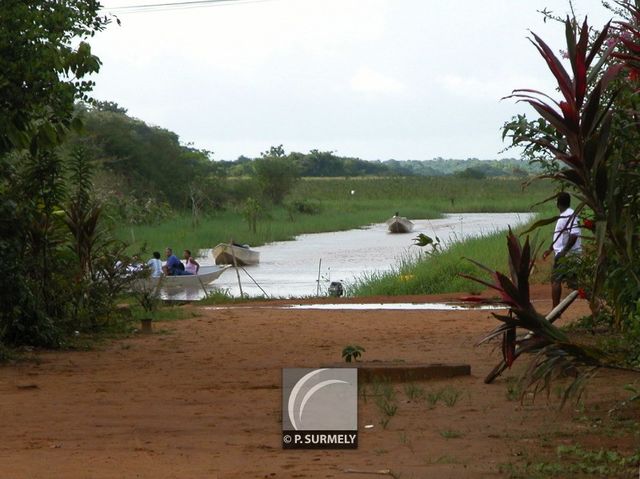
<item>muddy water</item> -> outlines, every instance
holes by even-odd
[[[419,232],[433,237],[437,235],[445,246],[453,241],[498,231],[529,221],[533,216],[528,213],[462,213],[434,220],[414,220],[414,232],[407,234],[389,234],[384,223],[371,225],[365,228],[339,232],[300,235],[295,241],[277,242],[255,248],[261,255],[260,264],[239,270],[243,293],[252,297],[265,295],[249,276],[255,280],[269,297],[279,297],[286,298],[325,295],[331,281],[340,281],[348,283],[363,275],[377,271],[387,271],[393,268],[401,258],[417,256],[422,248],[412,246],[412,240]],[[240,295],[237,277],[234,270],[228,270],[208,288],[226,290],[235,297]],[[203,295],[202,289],[193,291],[165,292],[164,296],[170,299],[200,299]],[[199,260],[201,264],[214,264],[210,251],[205,250]]]
[[[506,309],[504,305],[496,304],[452,303],[333,303],[318,303],[316,304],[296,304],[272,306],[250,306],[251,308],[278,309],[319,310],[369,311],[388,310],[392,311],[403,310],[455,311],[496,310],[501,310]],[[206,307],[203,309],[212,310],[219,310],[240,309],[250,307],[248,306],[218,306]]]

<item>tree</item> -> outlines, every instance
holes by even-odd
[[[73,120],[74,102],[79,99],[86,99],[94,83],[83,78],[100,70],[100,60],[92,54],[90,46],[85,40],[105,28],[109,22],[108,18],[99,15],[100,3],[94,0],[45,0],[38,2],[25,2],[21,0],[3,0],[0,4],[0,18],[2,22],[0,33],[0,155],[13,149],[29,147],[33,151],[40,147],[49,147],[59,145]]]
[[[118,192],[130,197],[154,198],[160,202],[167,201],[172,207],[183,209],[193,207],[191,186],[196,179],[202,179],[212,175],[219,176],[221,172],[216,163],[210,160],[211,153],[182,145],[177,134],[162,128],[148,125],[143,121],[128,116],[122,108],[110,102],[102,102],[83,112],[83,120],[84,126],[82,134],[74,138],[74,142],[89,142],[96,151],[95,156],[104,169],[119,179]],[[206,196],[212,196],[207,192]]]
[[[115,102],[109,101],[95,101],[91,103],[95,110],[102,111],[108,111],[114,113],[118,113],[124,115],[126,115],[128,111],[126,108],[122,107]]]
[[[461,178],[478,179],[486,179],[487,175],[484,170],[480,167],[467,167],[466,169],[456,172],[455,175]]]
[[[267,199],[277,205],[281,205],[285,197],[291,190],[300,177],[297,167],[291,159],[285,155],[284,150],[281,145],[277,147],[271,147],[269,151],[262,153],[260,159],[255,160],[254,165],[254,174],[262,194]]]
[[[25,2],[21,0],[3,0],[0,4],[0,121],[0,167],[4,173],[0,179],[0,209],[3,219],[12,220],[11,229],[2,224],[3,239],[0,243],[0,268],[3,286],[0,291],[0,341],[49,345],[57,343],[54,321],[64,319],[65,295],[60,293],[62,264],[66,259],[61,246],[59,214],[65,197],[64,168],[58,148],[72,126],[79,126],[74,117],[74,101],[86,99],[94,83],[84,78],[100,69],[100,60],[91,53],[87,39],[107,26],[108,19],[98,14],[101,4],[93,0],[45,0],[38,2]]]

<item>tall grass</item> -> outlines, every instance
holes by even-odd
[[[505,232],[498,232],[453,243],[445,250],[417,259],[402,258],[397,267],[390,271],[367,274],[355,280],[347,289],[353,296],[398,295],[433,294],[459,292],[478,293],[484,289],[480,284],[459,276],[461,273],[484,278],[486,273],[465,258],[471,258],[494,270],[507,272],[508,264]],[[552,228],[548,226],[540,229],[530,235],[532,241],[545,247],[549,244]],[[543,280],[550,263],[534,274],[533,280]],[[516,230],[521,232],[528,228],[524,226]]]
[[[116,231],[118,237],[132,244],[131,250],[137,250],[145,243],[148,251],[161,250],[168,245],[177,250],[208,248],[230,239],[255,246],[279,240],[289,240],[300,234],[346,230],[384,221],[398,211],[404,216],[412,218],[438,218],[441,213],[456,212],[515,212],[530,211],[532,204],[551,194],[551,185],[539,181],[523,191],[521,181],[512,179],[493,179],[479,180],[448,177],[440,178],[409,178],[305,179],[301,180],[289,197],[288,202],[311,201],[319,206],[319,213],[312,215],[296,213],[292,215],[285,207],[276,207],[268,209],[267,215],[258,221],[256,234],[250,231],[240,212],[242,208],[230,206],[227,210],[211,212],[194,227],[189,212],[180,213],[175,218],[156,225],[119,226]]]
[[[302,214],[294,214],[292,219],[289,212],[283,207],[274,208],[269,211],[269,217],[258,221],[256,233],[251,232],[241,214],[233,210],[217,212],[202,219],[198,225],[194,226],[188,213],[156,225],[119,226],[116,230],[116,236],[132,244],[132,249],[137,249],[146,244],[148,251],[157,250],[161,251],[168,245],[177,250],[190,249],[210,248],[221,242],[232,240],[255,246],[275,241],[290,240],[299,234],[346,230],[384,221],[395,212],[389,208],[387,201],[370,200],[346,204],[335,201],[326,201],[322,203],[320,212],[314,215]],[[424,201],[419,200],[403,209],[403,214],[419,218],[436,218],[440,215]]]
[[[345,203],[383,199],[387,202],[389,210],[403,210],[417,201],[425,202],[430,209],[443,213],[470,212],[523,212],[530,211],[533,204],[552,195],[553,185],[547,181],[536,181],[524,188],[521,179],[486,179],[482,180],[451,177],[402,177],[380,178],[360,177],[362,178],[307,178],[298,183],[292,194],[292,198],[321,200],[328,199],[341,201]]]

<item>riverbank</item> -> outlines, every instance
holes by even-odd
[[[194,225],[188,213],[156,225],[137,225],[117,228],[116,236],[132,244],[131,250],[147,245],[147,251],[161,251],[167,246],[172,246],[175,250],[189,249],[193,251],[210,248],[221,242],[227,242],[231,239],[237,242],[254,246],[259,246],[277,241],[289,241],[301,234],[308,234],[348,230],[383,221],[392,216],[394,212],[387,201],[372,201],[356,201],[345,203],[337,201],[325,201],[321,203],[319,212],[315,214],[294,213],[293,217],[285,207],[275,207],[266,212],[268,216],[258,221],[256,233],[250,231],[240,210],[236,211],[232,210],[220,211],[201,218],[198,224]],[[441,213],[430,208],[428,203],[417,201],[412,206],[404,205],[403,213],[412,217],[427,218],[439,218]]]
[[[423,255],[421,248],[415,245],[415,236],[422,234],[440,238],[444,247],[469,238],[525,224],[531,219],[532,213],[463,213],[432,220],[414,219],[414,229],[412,234],[390,234],[386,224],[380,223],[363,228],[336,232],[301,235],[293,241],[275,242],[256,248],[261,258],[260,263],[238,270],[242,287],[242,295],[251,297],[260,296],[274,298],[327,296],[331,281],[341,281],[346,287],[346,295],[353,295],[351,284],[362,276],[393,270],[398,261],[407,260]],[[216,298],[227,300],[226,296],[241,297],[241,292],[238,277],[231,269],[208,287]],[[163,292],[163,297],[176,300],[196,300],[204,296],[203,288],[197,287],[190,290]],[[202,250],[199,261],[202,265],[213,264],[213,259],[210,250]],[[220,298],[220,292],[224,292],[225,298]]]
[[[357,278],[349,287],[350,295],[363,297],[381,295],[391,296],[421,294],[437,294],[464,291],[470,293],[476,293],[482,290],[482,285],[461,276],[462,274],[483,278],[486,273],[469,259],[477,261],[490,269],[504,272],[508,271],[508,255],[505,230],[466,239],[448,244],[446,248],[435,251],[428,248],[426,253],[419,257],[407,257],[400,261],[390,270],[364,274]],[[532,282],[547,282],[552,262],[537,258],[536,267],[533,272]],[[531,233],[532,244],[547,244],[552,232],[550,225]],[[513,231],[522,232],[529,228],[533,221],[515,227]]]
[[[250,230],[243,216],[242,204],[213,212],[203,212],[194,224],[190,211],[176,212],[176,217],[158,224],[146,225],[117,225],[116,236],[132,245],[131,251],[138,250],[145,244],[147,251],[161,250],[170,245],[178,250],[186,248],[193,250],[208,248],[232,238],[236,241],[257,246],[276,241],[290,240],[301,234],[348,230],[384,221],[397,211],[410,218],[438,218],[447,213],[472,212],[521,212],[538,211],[531,206],[552,194],[552,184],[538,180],[523,190],[523,179],[467,179],[452,177],[409,177],[404,178],[326,178],[302,179],[296,186],[283,207],[273,207],[263,204],[255,233]]]

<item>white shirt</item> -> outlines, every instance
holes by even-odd
[[[556,255],[563,251],[566,245],[568,244],[570,235],[574,235],[577,236],[577,240],[571,248],[570,252],[581,252],[581,244],[579,222],[578,216],[572,217],[574,214],[574,209],[568,208],[562,212],[559,219],[557,220],[553,237],[553,244],[554,254]]]
[[[147,263],[151,270],[151,276],[154,277],[158,277],[162,276],[162,262],[160,259],[152,258]]]

